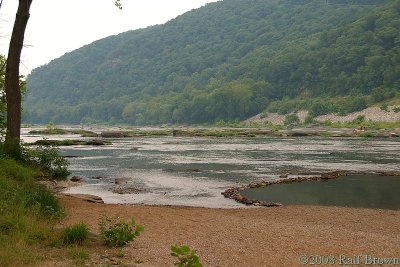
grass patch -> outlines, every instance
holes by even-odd
[[[348,122],[337,122],[323,123],[325,122],[319,123],[328,128],[353,128],[353,129],[358,127],[363,126],[368,129],[376,130],[383,129],[391,129],[400,128],[400,122],[375,122],[365,121],[361,122],[354,120],[356,121]]]
[[[65,228],[62,235],[64,244],[68,244],[82,245],[88,240],[89,236],[89,230],[88,226],[84,223],[79,223]]]
[[[116,254],[117,257],[122,258],[126,255],[125,254],[123,250],[121,249],[119,249]]]
[[[359,134],[360,137],[369,138],[377,137],[377,135],[371,132],[364,132]]]
[[[56,219],[58,219],[63,212],[56,199],[53,194],[43,187],[36,184],[34,178],[35,174],[35,170],[31,168],[25,167],[10,159],[0,158],[0,266],[31,266],[44,259],[43,254],[39,252],[43,247],[52,245],[57,237],[53,227]]]
[[[37,251],[37,248],[26,242],[19,236],[6,236],[0,235],[0,266],[4,267],[25,266],[32,266],[45,259],[43,255]]]
[[[79,246],[73,246],[68,249],[68,253],[69,257],[73,260],[74,265],[79,266],[84,266],[86,262],[89,258],[89,253],[87,249],[83,247]]]

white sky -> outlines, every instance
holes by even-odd
[[[171,19],[192,9],[200,7],[206,4],[218,0],[121,0],[124,9],[120,10],[114,6],[114,0],[33,0],[25,38],[25,45],[21,59],[20,74],[28,74],[31,70],[84,45],[108,36],[131,30],[164,23]],[[18,0],[3,0],[3,4],[0,10],[0,54],[7,55],[8,47],[18,3]]]

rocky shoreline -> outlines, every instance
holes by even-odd
[[[265,180],[244,185],[237,187],[233,187],[228,189],[221,193],[225,197],[236,201],[243,204],[250,206],[257,206],[272,207],[283,206],[283,204],[271,201],[263,201],[255,199],[250,199],[240,194],[240,192],[246,189],[253,188],[262,188],[277,184],[289,184],[298,183],[306,181],[321,181],[333,179],[350,175],[368,175],[391,176],[400,176],[400,171],[385,171],[369,172],[347,171],[335,171],[333,172],[323,173],[319,174],[304,176],[292,177],[290,178],[286,175],[281,175],[278,179],[267,181]]]
[[[251,188],[263,188],[278,184],[291,184],[309,181],[325,181],[351,175],[367,175],[390,176],[400,176],[400,171],[377,171],[373,172],[351,171],[331,171],[333,172],[321,173],[310,173],[298,174],[298,176],[284,174],[273,180],[264,180],[226,189],[225,191],[221,193],[225,198],[229,198],[247,206],[266,207],[276,207],[283,206],[283,204],[272,201],[265,201],[254,199],[250,199],[242,195],[241,191]],[[84,177],[74,176],[66,181],[43,180],[38,182],[44,185],[54,192],[59,194],[69,188],[85,184]],[[116,187],[111,191],[116,194],[139,194],[144,192],[148,192],[147,190],[140,188],[123,185],[126,184],[125,178],[113,178]],[[85,194],[80,197],[88,202],[99,203],[104,203],[100,197]]]
[[[53,192],[55,194],[59,196],[62,195],[78,198],[91,203],[104,203],[103,199],[101,197],[93,195],[87,194],[66,194],[62,193],[69,188],[79,186],[85,184],[83,177],[78,176],[74,176],[67,180],[54,180],[47,177],[43,177],[43,178],[38,180],[37,183],[42,185]]]
[[[308,127],[287,128],[261,127],[257,128],[251,127],[240,127],[236,128],[232,127],[208,127],[200,128],[194,127],[190,128],[183,127],[155,129],[133,129],[104,131],[97,133],[86,130],[84,130],[84,134],[79,134],[86,139],[69,140],[71,139],[59,140],[53,140],[49,139],[39,140],[33,143],[27,143],[27,145],[40,145],[71,146],[82,145],[97,146],[112,145],[110,139],[132,138],[155,137],[169,136],[176,137],[213,137],[217,138],[230,137],[354,137],[383,138],[395,138],[400,137],[400,128],[385,129],[371,128],[366,129],[364,126],[362,129],[344,128],[337,128],[317,127]],[[56,129],[57,131],[50,132],[43,130],[32,131],[28,133],[41,133],[44,135],[51,135],[56,133],[60,135],[68,133],[73,130]]]
[[[28,143],[25,145],[34,146],[75,146],[79,145],[90,146],[99,146],[112,145],[111,141],[100,139],[79,140],[63,139],[65,140],[54,140],[44,139],[42,140],[38,140],[32,143]]]

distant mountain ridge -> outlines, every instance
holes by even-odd
[[[32,71],[27,79],[28,91],[25,101],[25,122],[83,123],[104,122],[118,122],[136,124],[189,123],[207,123],[219,120],[240,120],[256,114],[265,109],[271,102],[285,98],[358,95],[383,95],[388,91],[397,93],[400,87],[400,39],[398,31],[400,27],[400,1],[367,1],[374,5],[347,4],[333,5],[324,0],[227,0],[209,4],[199,9],[188,12],[164,24],[108,37],[76,50]]]

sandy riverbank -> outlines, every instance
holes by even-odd
[[[298,266],[300,255],[309,255],[334,256],[337,263],[341,254],[350,257],[354,255],[369,255],[375,257],[400,257],[400,211],[306,206],[287,206],[271,208],[239,209],[217,209],[162,206],[112,205],[107,204],[91,203],[71,196],[60,196],[61,201],[67,212],[67,216],[62,224],[66,225],[83,221],[89,224],[92,232],[97,232],[98,218],[102,212],[128,219],[132,216],[145,227],[145,232],[124,250],[124,258],[113,258],[114,251],[99,245],[89,248],[90,254],[89,266],[100,266],[119,261],[127,266],[173,266],[174,259],[169,254],[171,244],[187,244],[196,250],[205,266]],[[110,256],[99,257],[105,253]]]

